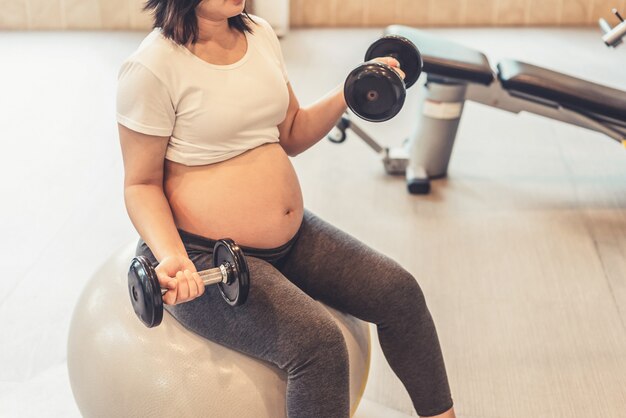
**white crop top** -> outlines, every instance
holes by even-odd
[[[246,32],[247,50],[241,61],[227,65],[213,65],[197,57],[186,48],[163,36],[160,29],[156,29],[147,36],[136,51],[123,63],[118,76],[117,107],[117,121],[132,130],[149,135],[170,136],[165,158],[189,166],[210,164],[226,160],[260,145],[279,141],[278,125],[284,120],[289,102],[286,71],[278,39],[270,25],[262,18],[251,16],[257,24],[251,23],[253,34]]]

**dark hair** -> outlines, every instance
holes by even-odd
[[[152,12],[154,19],[153,24],[153,28],[161,28],[164,36],[168,37],[177,43],[183,45],[189,42],[194,43],[198,40],[199,32],[195,10],[202,0],[147,0],[143,10]],[[242,14],[229,18],[228,21],[229,27],[237,30],[243,33],[246,31],[252,33],[250,22],[255,23],[248,14],[244,7]]]

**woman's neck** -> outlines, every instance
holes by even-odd
[[[205,44],[203,43],[213,42],[225,46],[233,43],[233,41],[237,39],[236,35],[229,26],[227,19],[218,21],[205,17],[198,16],[198,38],[196,43]]]

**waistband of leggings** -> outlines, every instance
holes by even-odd
[[[282,258],[289,252],[297,240],[300,232],[300,228],[293,237],[286,243],[278,247],[268,249],[242,246],[239,246],[245,255],[262,259],[271,262]],[[179,229],[178,230],[179,234],[187,250],[196,250],[204,252],[212,253],[217,240],[208,238]]]

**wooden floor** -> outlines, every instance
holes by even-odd
[[[447,180],[434,181],[432,194],[426,197],[407,195],[403,179],[386,176],[376,155],[353,135],[341,147],[325,141],[293,160],[302,183],[307,207],[380,251],[395,258],[415,275],[424,290],[439,333],[458,414],[466,418],[588,417],[626,417],[626,151],[602,135],[530,115],[516,115],[468,103],[461,125]],[[77,416],[65,368],[67,332],[73,307],[87,279],[113,251],[134,239],[135,233],[125,213],[122,197],[122,166],[114,118],[116,74],[120,64],[145,34],[128,32],[16,33],[0,32],[0,125],[3,129],[1,170],[3,203],[0,207],[0,250],[2,266],[0,309],[0,417]],[[593,29],[459,29],[430,31],[487,52],[494,65],[499,58],[512,57],[626,90],[626,49],[608,50]],[[381,30],[294,30],[282,42],[292,85],[301,102],[306,105],[341,82]],[[364,407],[358,414],[361,418],[385,415],[385,406],[415,417],[406,393],[375,347]],[[414,88],[398,118],[383,124],[362,123],[362,127],[387,146],[399,145],[412,129],[418,90]]]

